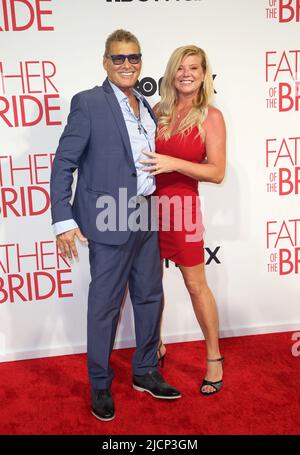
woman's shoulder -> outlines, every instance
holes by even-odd
[[[203,128],[205,132],[206,135],[215,135],[220,133],[221,134],[226,134],[226,127],[223,115],[220,109],[219,109],[214,106],[209,105],[208,107],[208,111],[207,116],[204,122],[203,123]]]
[[[210,105],[208,105],[208,107],[207,120],[216,121],[221,120],[223,119],[223,115],[221,111],[221,110],[214,106]]]
[[[216,108],[215,106],[209,105],[208,108],[207,116],[203,124],[204,127],[216,127],[224,124],[224,118],[222,113],[220,109]]]

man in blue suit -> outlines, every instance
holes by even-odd
[[[60,139],[51,174],[51,204],[53,224],[59,248],[63,255],[70,258],[78,256],[75,240],[88,241],[91,277],[88,300],[88,331],[87,338],[88,368],[92,400],[91,411],[94,416],[103,421],[111,420],[116,416],[110,388],[114,376],[109,361],[115,338],[121,304],[128,283],[133,306],[136,337],[136,350],[133,357],[133,387],[139,391],[146,391],[156,398],[167,399],[181,398],[180,392],[165,382],[158,370],[157,348],[159,341],[159,329],[161,313],[162,287],[157,232],[149,227],[139,230],[121,226],[120,214],[125,204],[129,205],[128,216],[142,205],[151,220],[151,195],[155,189],[155,178],[145,171],[140,161],[145,150],[154,151],[155,131],[155,119],[149,104],[134,88],[141,70],[141,51],[137,38],[129,32],[117,30],[107,38],[103,64],[108,76],[102,86],[78,93],[72,99],[67,124]],[[105,229],[99,222],[99,207],[104,208],[100,198],[112,197],[116,204],[116,228]],[[73,172],[78,169],[77,185],[73,205],[70,204]],[[120,189],[126,192],[126,200],[120,196]]]

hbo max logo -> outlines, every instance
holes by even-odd
[[[160,95],[160,86],[162,81],[162,77],[159,79],[158,84],[153,78],[149,77],[145,77],[140,81],[137,82],[136,87],[140,92],[144,96],[148,97],[153,96],[156,92],[158,90]]]

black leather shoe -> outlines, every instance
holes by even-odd
[[[144,375],[140,376],[133,376],[133,388],[138,391],[145,392],[145,391],[149,393],[154,397],[160,399],[177,399],[181,397],[181,393],[177,390],[165,382],[163,378],[157,370],[151,370]]]
[[[111,394],[110,389],[100,390],[92,390],[92,402],[91,413],[98,419],[102,421],[109,421],[115,419],[115,414],[114,403]]]

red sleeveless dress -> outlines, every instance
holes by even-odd
[[[159,234],[160,255],[162,259],[166,258],[181,266],[194,266],[204,262],[204,251],[202,215],[200,205],[200,201],[198,193],[198,181],[194,179],[177,172],[158,174],[156,177],[156,188],[155,195],[157,196],[158,210]],[[198,133],[198,127],[193,127],[189,134],[183,136],[179,133],[172,135],[170,139],[166,140],[159,138],[156,139],[156,153],[163,154],[197,163],[201,162],[206,157],[205,145],[201,137]]]

